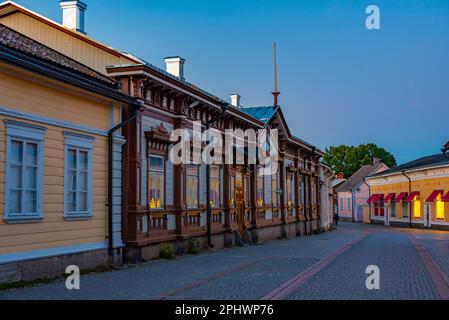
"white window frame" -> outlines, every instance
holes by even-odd
[[[43,161],[43,151],[46,128],[44,127],[12,120],[5,120],[6,130],[6,153],[5,176],[4,212],[4,221],[8,223],[21,223],[39,221],[43,219],[42,204],[42,189]],[[11,178],[10,165],[11,167],[11,141],[13,140],[21,141],[23,143],[29,142],[37,144],[38,149],[37,184],[37,194],[36,213],[9,213],[9,194]],[[24,199],[22,196],[22,208],[23,206]]]
[[[69,220],[81,220],[93,218],[92,205],[92,197],[93,189],[92,191],[93,171],[93,144],[95,140],[94,137],[71,132],[64,131],[64,219]],[[69,180],[69,176],[68,172],[69,168],[68,159],[68,149],[77,149],[77,159],[78,157],[79,151],[86,151],[88,155],[88,179],[87,183],[88,187],[87,192],[87,211],[79,212],[81,211],[73,212],[69,212],[67,206],[68,208]],[[77,177],[77,184],[79,183],[79,179]]]

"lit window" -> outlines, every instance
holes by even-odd
[[[236,203],[235,198],[236,200],[235,187],[235,176],[231,176],[230,179],[230,203],[231,207],[236,207]]]
[[[287,174],[286,185],[287,183],[287,205],[289,208],[292,207],[293,203],[293,177],[291,174]]]
[[[413,201],[414,214],[414,218],[421,218],[421,202],[418,195],[417,195]]]
[[[45,128],[9,120],[6,123],[6,162],[5,213],[5,221],[24,220],[33,220],[42,218],[42,170],[43,158],[42,153],[45,130]]]
[[[443,220],[444,220],[445,216],[444,209],[444,203],[441,199],[441,195],[439,195],[436,200],[436,219]]]
[[[199,206],[199,194],[198,190],[199,186],[199,166],[195,164],[188,164],[190,165],[186,165],[186,184],[189,188],[186,188],[187,196],[186,194],[187,206],[189,208],[198,208]]]
[[[277,205],[278,207],[278,196],[277,192],[278,186],[278,177],[279,169],[278,172],[274,175],[272,175],[272,186],[271,191],[272,205],[276,207]]]
[[[150,209],[164,209],[164,200],[165,180],[164,178],[165,162],[164,158],[160,156],[155,156],[151,155],[149,158],[149,177],[148,182],[149,186],[148,191],[149,189],[149,202],[148,204]]]
[[[251,193],[250,188],[250,180],[249,176],[245,176],[245,195],[244,195],[246,206],[249,206],[250,204],[250,197]]]
[[[215,208],[220,207],[221,203],[220,190],[220,167],[218,166],[211,166],[210,192],[210,196],[211,206]]]
[[[257,204],[260,208],[261,207],[264,205],[264,176],[261,174],[258,175],[257,184]]]

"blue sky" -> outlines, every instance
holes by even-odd
[[[449,0],[370,0],[213,0],[84,0],[89,6],[86,15],[86,30],[89,35],[118,49],[133,53],[156,65],[163,67],[163,56],[180,55],[186,59],[185,74],[187,80],[225,99],[234,91],[242,95],[242,104],[248,106],[272,104],[272,41],[278,42],[278,63],[280,100],[291,130],[296,135],[322,148],[332,145],[373,142],[393,153],[400,163],[428,154],[438,153],[449,136]],[[60,21],[59,0],[17,0],[15,1],[54,20]],[[365,8],[372,3],[380,7],[381,13],[381,30],[366,30],[365,25]]]

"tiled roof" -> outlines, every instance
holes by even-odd
[[[257,119],[262,122],[265,123],[269,122],[274,115],[278,109],[278,107],[268,106],[263,106],[259,107],[245,107],[241,108],[242,111],[247,114],[256,119]]]
[[[430,167],[438,166],[443,165],[449,165],[449,154],[444,155],[442,152],[438,154],[432,155],[420,158],[416,160],[394,167],[382,172],[371,175],[370,177],[374,177],[381,176],[394,173],[399,173],[399,172],[417,169],[424,169]]]
[[[41,60],[45,61],[63,68],[71,70],[110,85],[114,85],[115,81],[72,59],[56,51],[9,28],[2,24],[0,24],[0,44],[6,47]]]
[[[342,184],[338,187],[336,191],[338,192],[342,192],[351,191],[360,184],[363,180],[374,172],[380,167],[384,164],[383,163],[380,163],[372,165],[367,165],[363,166]]]

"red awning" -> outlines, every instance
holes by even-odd
[[[442,201],[445,202],[449,202],[449,192],[444,196],[442,197]]]
[[[411,192],[409,196],[403,201],[407,202],[412,202],[415,198],[415,197],[420,195],[420,191],[413,191],[415,192]]]
[[[407,192],[402,192],[395,198],[394,202],[397,203],[399,203],[404,200],[405,200],[408,194]]]
[[[438,198],[437,197],[443,194],[443,190],[436,190],[434,191],[433,191],[431,195],[427,198],[426,202],[430,203],[432,202],[436,202],[434,201]]]
[[[383,194],[375,194],[371,195],[367,202],[367,203],[371,203],[380,201],[383,196]]]
[[[397,194],[394,193],[390,193],[384,198],[384,202],[387,203],[394,200],[395,199],[395,195]]]

